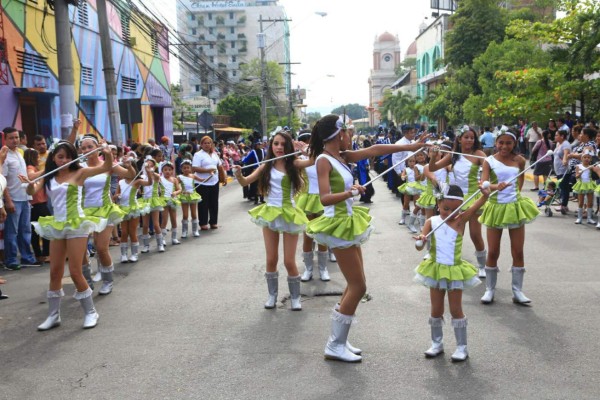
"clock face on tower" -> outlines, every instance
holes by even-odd
[[[386,63],[391,61],[392,59],[391,55],[389,54],[385,54],[383,58],[384,62],[386,62]]]

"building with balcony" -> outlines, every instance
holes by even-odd
[[[0,2],[1,22],[0,42],[5,44],[0,66],[4,79],[0,79],[0,94],[3,104],[0,108],[0,127],[12,126],[25,132],[31,145],[33,137],[38,134],[45,136],[48,140],[61,137],[61,130],[57,55],[51,50],[56,48],[54,14],[44,1],[13,0]],[[129,140],[144,142],[151,137],[172,136],[172,121],[167,30],[163,25],[120,0],[113,0],[107,7],[116,77],[118,99],[130,101],[129,111],[141,115],[141,123],[122,125],[120,132],[122,142]],[[69,6],[73,44],[72,49],[77,116],[83,122],[80,132],[100,134],[108,140],[114,140],[110,129],[97,14],[94,0],[79,0],[78,7]],[[145,21],[141,28],[134,21]]]
[[[191,66],[180,62],[181,74],[182,97],[206,96],[212,100],[211,108],[214,110],[219,100],[224,97],[241,78],[240,68],[251,60],[260,57],[257,39],[257,35],[260,31],[259,19],[285,19],[284,7],[279,6],[277,0],[235,1],[199,1],[179,0],[177,6],[178,26],[186,42],[199,44],[195,51],[206,63],[198,62]],[[266,39],[266,61],[285,62],[284,27],[282,23],[264,22],[263,28]],[[196,83],[198,79],[202,80],[200,84]]]

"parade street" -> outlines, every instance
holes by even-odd
[[[510,249],[507,240],[503,244],[495,303],[485,306],[478,301],[486,288],[482,285],[464,292],[464,310],[469,319],[469,360],[455,365],[449,360],[456,343],[446,310],[445,354],[431,361],[422,355],[430,344],[428,290],[412,281],[413,271],[422,258],[406,228],[398,225],[401,203],[378,181],[371,209],[376,230],[363,249],[368,290],[373,299],[358,306],[357,321],[349,340],[363,350],[363,363],[353,364],[323,360],[323,349],[329,334],[331,310],[343,289],[344,280],[336,266],[330,262],[332,281],[302,283],[302,312],[290,312],[285,270],[280,260],[279,302],[276,310],[266,310],[265,254],[261,230],[249,220],[250,203],[242,199],[241,189],[235,181],[221,190],[219,230],[204,232],[201,238],[186,238],[180,246],[167,246],[166,253],[157,253],[154,245],[136,264],[116,264],[114,292],[107,296],[93,295],[100,318],[97,328],[83,331],[80,305],[71,298],[74,289],[71,280],[66,277],[61,326],[43,333],[35,329],[47,315],[48,266],[3,273],[8,282],[2,289],[11,297],[0,302],[1,361],[0,399],[502,399],[599,399],[600,358],[596,354],[600,321],[596,312],[600,296],[597,253],[598,232],[590,225],[574,225],[574,215],[541,216],[526,228],[526,272],[524,291],[532,301],[531,307],[512,304],[510,284]],[[464,242],[463,257],[474,263],[473,247],[467,233]],[[303,268],[299,244],[297,260],[300,272]],[[111,249],[116,261],[119,248]]]

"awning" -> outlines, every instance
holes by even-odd
[[[17,96],[38,97],[54,97],[59,96],[59,92],[52,92],[48,91],[44,88],[37,88],[17,87],[13,87],[13,91]]]

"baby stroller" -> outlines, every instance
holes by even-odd
[[[538,207],[545,206],[544,213],[547,217],[553,217],[553,212],[551,206],[554,205],[561,205],[561,194],[560,185],[566,174],[566,170],[563,175],[555,181],[548,179],[548,180],[544,189],[538,192],[538,196],[545,197],[543,201],[539,202]],[[561,215],[566,215],[566,211],[561,211]],[[553,190],[548,186],[554,185]]]

